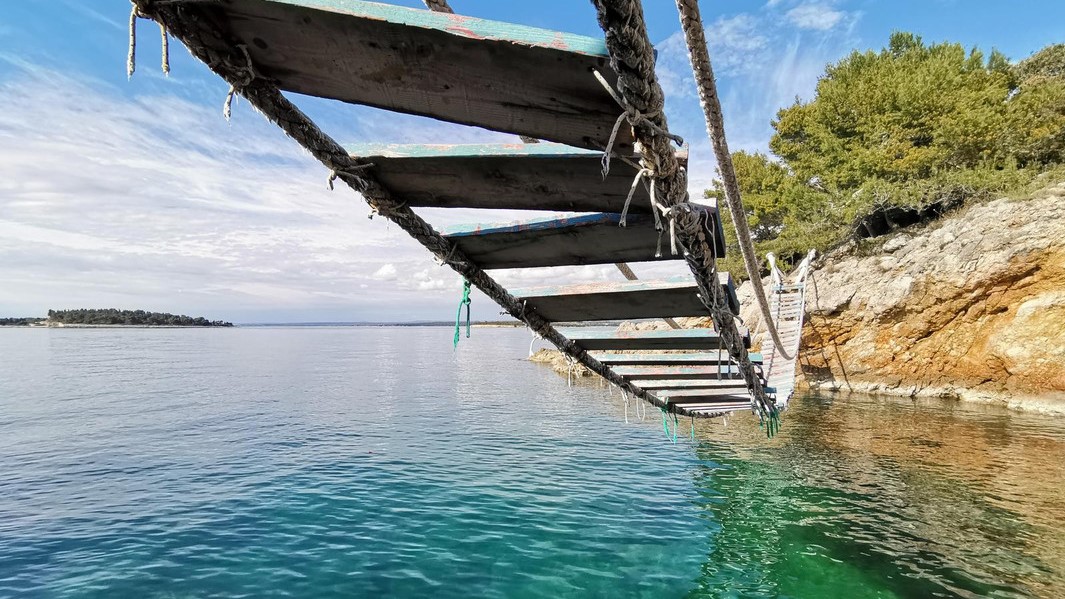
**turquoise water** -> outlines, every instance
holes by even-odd
[[[949,403],[797,398],[777,439],[766,441],[748,417],[697,423],[696,444],[687,439],[687,422],[676,445],[666,439],[657,416],[626,426],[621,400],[592,383],[572,388],[546,368],[524,362],[529,336],[518,330],[478,329],[453,352],[450,330],[441,328],[249,328],[229,330],[0,330],[0,597],[905,597],[1065,597],[1065,429],[1063,420]]]

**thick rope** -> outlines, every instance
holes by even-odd
[[[454,13],[453,9],[448,4],[447,0],[424,0],[425,5],[431,10],[437,12],[450,13]]]
[[[788,360],[794,359],[785,350],[775,323],[772,319],[768,301],[760,283],[761,277],[736,174],[726,140],[722,111],[711,64],[697,0],[676,0],[684,33],[710,140],[718,163],[724,188],[725,201],[729,209],[738,240],[747,273],[768,332],[781,355]]]
[[[700,298],[709,311],[716,329],[729,353],[735,360],[752,396],[753,407],[763,417],[776,410],[775,402],[768,396],[758,374],[750,360],[743,340],[718,280],[715,261],[708,249],[704,227],[705,211],[695,209],[688,202],[686,171],[677,162],[670,135],[660,133],[669,129],[662,111],[665,97],[655,74],[655,51],[648,37],[640,0],[592,0],[601,27],[604,31],[612,68],[618,73],[617,92],[628,114],[629,107],[643,117],[633,122],[634,136],[639,145],[642,167],[651,169],[654,174],[649,183],[655,186],[657,201],[667,209],[682,204],[688,204],[674,214],[677,241],[686,250],[684,256],[700,290]]]
[[[251,70],[246,49],[226,31],[217,26],[221,20],[210,3],[174,3],[163,0],[134,0],[141,14],[164,25],[169,33],[186,45],[190,52],[226,81],[257,110],[278,126],[349,187],[363,196],[372,209],[394,222],[441,260],[448,259],[447,264],[502,307],[507,313],[519,320],[594,373],[656,407],[668,405],[660,399],[618,375],[574,342],[561,335],[553,325],[534,311],[525,311],[523,302],[516,298],[401,201],[397,201],[370,173],[360,169],[365,165],[350,155],[284,96],[273,82]]]

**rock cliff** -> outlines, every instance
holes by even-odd
[[[800,360],[806,380],[812,387],[898,394],[951,396],[965,399],[1000,402],[1027,409],[1065,411],[1065,186],[1059,183],[1023,200],[1001,200],[975,205],[917,231],[903,231],[885,239],[881,248],[866,255],[831,255],[814,271],[808,294],[808,314]]]

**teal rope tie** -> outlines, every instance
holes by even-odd
[[[470,295],[471,289],[471,285],[470,281],[464,278],[464,285],[463,296],[459,303],[457,312],[453,345],[456,349],[460,339],[461,323],[462,307],[466,306],[466,338],[470,338],[470,310],[471,300]]]
[[[774,408],[767,412],[764,417],[760,414],[759,423],[759,427],[765,430],[767,438],[772,438],[779,432],[781,424],[780,413],[778,409]]]
[[[660,408],[662,414],[664,431],[668,439],[671,438],[673,443],[676,444],[677,438],[677,430],[679,427],[677,417],[675,413],[673,413],[673,428],[672,432],[670,431],[669,418],[669,414],[665,407]]]
[[[694,416],[691,416],[691,441],[694,442],[696,441],[695,431],[694,420]]]

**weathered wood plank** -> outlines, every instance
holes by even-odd
[[[593,351],[592,356],[599,361],[605,364],[619,366],[629,365],[638,366],[668,366],[687,367],[705,365],[731,364],[731,358],[726,351],[719,351],[691,353],[621,353]],[[762,353],[749,353],[750,360],[756,364],[762,364]]]
[[[688,415],[692,414],[701,415],[705,415],[739,411],[752,409],[749,400],[747,401],[695,404],[687,404],[678,406],[682,415]]]
[[[206,6],[246,46],[258,75],[274,80],[283,90],[409,113],[593,149],[603,149],[621,109],[591,73],[595,68],[612,83],[615,79],[604,42],[600,39],[456,15],[355,0],[231,0]],[[621,152],[632,152],[631,129],[622,126],[616,147]]]
[[[716,349],[720,341],[716,332],[710,329],[687,329],[656,331],[618,331],[613,327],[562,327],[557,329],[561,334],[587,350],[699,350]],[[750,341],[747,331],[740,329],[749,347]]]
[[[664,391],[681,390],[715,390],[727,389],[735,393],[741,393],[746,392],[746,384],[743,378],[737,379],[723,379],[719,380],[709,379],[649,379],[641,380],[635,383],[642,389],[654,391],[660,390]]]
[[[598,264],[679,259],[666,249],[656,259],[655,254],[659,237],[651,215],[630,215],[624,228],[618,226],[619,214],[595,214],[566,218],[539,219],[506,225],[466,226],[449,228],[445,232],[447,238],[458,245],[459,250],[483,268],[491,269]]]
[[[527,306],[548,320],[555,322],[568,322],[606,320],[624,320],[648,318],[708,316],[709,312],[699,298],[697,287],[688,277],[663,280],[643,280],[546,287],[512,290],[513,295],[527,302]],[[733,289],[724,283],[723,288],[726,293]]]
[[[729,364],[719,364],[715,365],[656,365],[652,366],[644,365],[637,365],[623,366],[611,365],[614,372],[621,376],[634,381],[646,379],[652,380],[659,379],[726,379],[739,376],[740,371],[737,366]]]
[[[749,402],[750,398],[749,392],[744,389],[726,388],[718,389],[674,389],[655,391],[654,394],[668,404],[704,404]]]
[[[534,144],[409,145],[387,144],[349,144],[344,147],[354,156],[373,164],[372,172],[391,192],[413,207],[480,208],[526,210],[546,210],[558,212],[621,212],[636,172],[633,167],[616,159],[606,179],[601,177],[601,153],[553,143]],[[640,188],[630,204],[630,213],[650,214],[650,204],[646,191]],[[677,152],[678,161],[683,165],[687,163],[687,150]],[[711,210],[717,228],[716,210]]]

